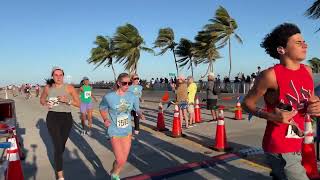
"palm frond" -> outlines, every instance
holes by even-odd
[[[116,58],[116,62],[123,64],[126,70],[130,72],[136,72],[137,70],[137,66],[140,56],[140,51],[142,50],[153,54],[153,50],[149,48],[143,46],[145,43],[137,28],[130,24],[126,24],[118,27],[115,34],[113,38],[115,55],[114,55]]]
[[[161,50],[158,54],[155,55],[164,55],[162,54],[167,53],[165,52],[171,48],[167,46],[168,47],[166,47],[162,49]]]
[[[312,19],[319,19],[320,17],[320,0],[316,0],[312,5],[311,7],[306,10],[305,15],[306,16],[307,16]]]
[[[241,38],[238,34],[234,33],[234,35],[236,39],[239,43],[243,44],[243,42]]]
[[[154,43],[154,47],[152,48],[160,48],[164,49],[168,47],[171,49],[175,46],[176,43],[174,41],[174,33],[172,29],[168,27],[167,28],[163,28],[159,29],[158,36],[156,39]]]

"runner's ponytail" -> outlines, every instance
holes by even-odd
[[[55,83],[53,79],[45,79],[47,85],[49,85],[49,87],[53,87],[51,86]]]

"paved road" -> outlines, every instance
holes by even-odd
[[[128,163],[125,167],[121,176],[122,178],[135,179],[142,177],[156,179],[269,179],[269,169],[264,166],[264,161],[260,155],[251,155],[245,159],[233,154],[226,154],[217,152],[210,149],[214,143],[216,123],[205,122],[210,120],[209,111],[202,110],[203,122],[195,127],[183,131],[186,137],[180,138],[170,138],[170,131],[162,133],[152,130],[156,122],[157,106],[157,102],[161,97],[164,92],[144,92],[145,103],[142,106],[146,114],[147,120],[142,122],[142,129],[139,135],[134,137],[131,152]],[[111,146],[106,137],[106,132],[97,110],[98,104],[94,103],[94,128],[92,137],[79,135],[80,125],[79,110],[74,108],[72,112],[74,121],[72,130],[66,148],[64,156],[65,160],[64,165],[66,179],[88,180],[91,179],[109,179],[110,170],[114,157],[111,151]],[[20,96],[14,98],[9,93],[9,97],[14,99],[16,104],[17,118],[19,123],[18,130],[23,139],[24,149],[27,155],[27,157],[23,164],[25,179],[54,179],[52,145],[48,133],[45,120],[46,116],[46,109],[40,106],[38,97],[27,100]],[[265,121],[258,119],[254,119],[250,124],[247,120],[239,121],[232,120],[233,113],[225,112],[227,134],[229,145],[233,148],[235,153],[244,152],[252,148],[256,148],[260,147]],[[171,130],[173,111],[171,106],[165,112],[165,119],[167,128]],[[100,98],[104,92],[99,89],[96,93]]]

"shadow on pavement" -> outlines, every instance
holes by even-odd
[[[215,142],[215,138],[209,138],[205,136],[192,132],[188,131],[190,132],[185,132],[186,135],[185,138],[192,141],[202,145],[203,146],[210,148],[212,148],[214,146]],[[228,141],[227,144],[228,142],[229,147],[233,148],[232,149],[232,152],[236,152],[241,149],[246,149],[250,147],[250,146],[245,145],[233,142]]]
[[[235,179],[235,173],[239,175],[236,179],[248,179],[248,175],[252,179],[266,179],[267,176],[245,169],[230,164],[224,163],[217,165],[216,163],[201,165],[197,166],[199,167],[190,168],[186,170],[179,170],[179,167],[182,163],[181,164],[181,160],[188,163],[193,162],[202,162],[211,158],[199,152],[194,152],[185,148],[167,142],[162,140],[155,136],[151,133],[147,131],[142,130],[140,135],[136,136],[132,143],[132,147],[131,152],[129,158],[129,163],[130,163],[140,170],[143,174],[155,172],[156,174],[166,168],[169,168],[168,173],[163,172],[158,173],[158,175],[151,178],[152,179],[197,179],[201,180],[207,179],[209,173],[209,177],[215,176],[221,179]],[[205,171],[207,175],[206,176],[199,172],[194,172],[197,170]],[[173,173],[169,173],[171,169],[178,169]],[[241,175],[246,176],[245,178],[241,178]],[[126,177],[129,179],[131,177]]]
[[[54,169],[53,146],[51,140],[51,138],[49,134],[45,120],[41,118],[42,119],[39,119],[36,125],[36,126],[39,130],[39,134],[46,148],[47,155],[50,162],[52,168]]]
[[[28,154],[31,155],[32,155],[32,161],[31,163],[23,161],[22,163],[23,167],[24,174],[24,178],[30,180],[36,180],[36,176],[38,171],[38,167],[36,162],[37,160],[37,155],[36,157],[37,151],[36,153],[37,146],[36,144],[32,144],[32,146],[31,144],[32,152]]]
[[[144,173],[160,171],[165,168],[175,167],[187,162],[200,162],[211,158],[201,152],[195,152],[189,149],[176,145],[173,139],[169,142],[158,137],[154,134],[148,131],[140,130],[140,134],[133,137],[131,152],[128,159],[128,163],[123,172],[129,175],[136,175],[140,172]],[[94,147],[91,147],[86,138],[85,138],[78,133],[82,126],[78,123],[74,123],[69,137],[70,139],[76,147],[76,149],[71,150],[67,147],[64,154],[64,169],[66,179],[74,179],[75,176],[78,179],[109,179],[110,176],[103,166],[101,161],[107,160],[111,165],[114,159],[114,157],[107,159],[98,156],[95,152]],[[200,166],[199,170],[204,171],[217,177],[223,179],[230,179],[227,177],[234,177],[229,174],[237,173],[249,175],[256,178],[264,176],[263,175],[228,164],[223,164],[223,165]],[[103,122],[93,116],[93,124],[99,128],[93,128],[91,138],[94,139],[104,147],[111,151],[111,142],[106,140],[106,133]],[[41,138],[46,147],[48,157],[53,168],[53,147],[51,143],[51,139],[48,133],[44,119],[39,119],[37,123],[37,127],[40,131]],[[187,172],[181,172],[177,174],[169,174],[165,176],[166,178],[179,179],[208,179],[199,173],[194,171],[198,169],[193,169]],[[33,148],[33,161],[30,165],[31,173],[26,175],[26,179],[32,178],[35,179],[38,169],[35,163],[36,159],[35,153],[36,151],[36,145]],[[205,139],[205,141],[209,141],[211,139],[192,133],[190,134],[198,137],[195,139]],[[89,162],[94,170],[90,170],[84,161]],[[229,145],[233,146],[236,145],[240,147],[248,147],[245,146],[234,143]],[[84,154],[85,160],[81,159],[80,153]],[[135,168],[129,168],[128,164],[131,164]],[[180,177],[186,176],[186,178],[182,178]]]
[[[64,154],[64,163],[63,163],[65,178],[68,179],[81,179],[85,180],[90,179],[96,179],[100,178],[105,179],[111,178],[105,170],[101,162],[98,157],[90,146],[86,141],[79,133],[77,130],[78,126],[74,123],[70,133],[69,138],[78,149],[71,151],[66,147]],[[54,160],[53,147],[50,136],[47,129],[46,123],[43,119],[39,119],[36,126],[39,130],[41,138],[46,148],[47,155],[54,172]],[[90,170],[80,157],[78,148],[85,156],[87,161],[90,162],[95,172],[92,173]],[[36,174],[36,172],[28,171],[32,174]]]
[[[94,176],[96,178],[107,178],[108,174],[108,173],[104,168],[99,158],[95,152],[96,152],[84,138],[79,132],[82,129],[81,124],[74,122],[70,133],[69,138],[73,143],[80,151],[84,155],[86,159],[91,165],[95,171]],[[105,132],[97,129],[96,128],[92,128],[92,132],[91,137],[98,140],[99,139],[106,141]],[[110,149],[110,148],[111,147],[107,148]]]

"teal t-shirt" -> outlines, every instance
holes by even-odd
[[[80,93],[80,96],[81,102],[86,103],[90,103],[92,102],[92,98],[91,93],[92,95],[92,90],[91,86],[82,85],[84,86],[82,86],[83,92]]]

